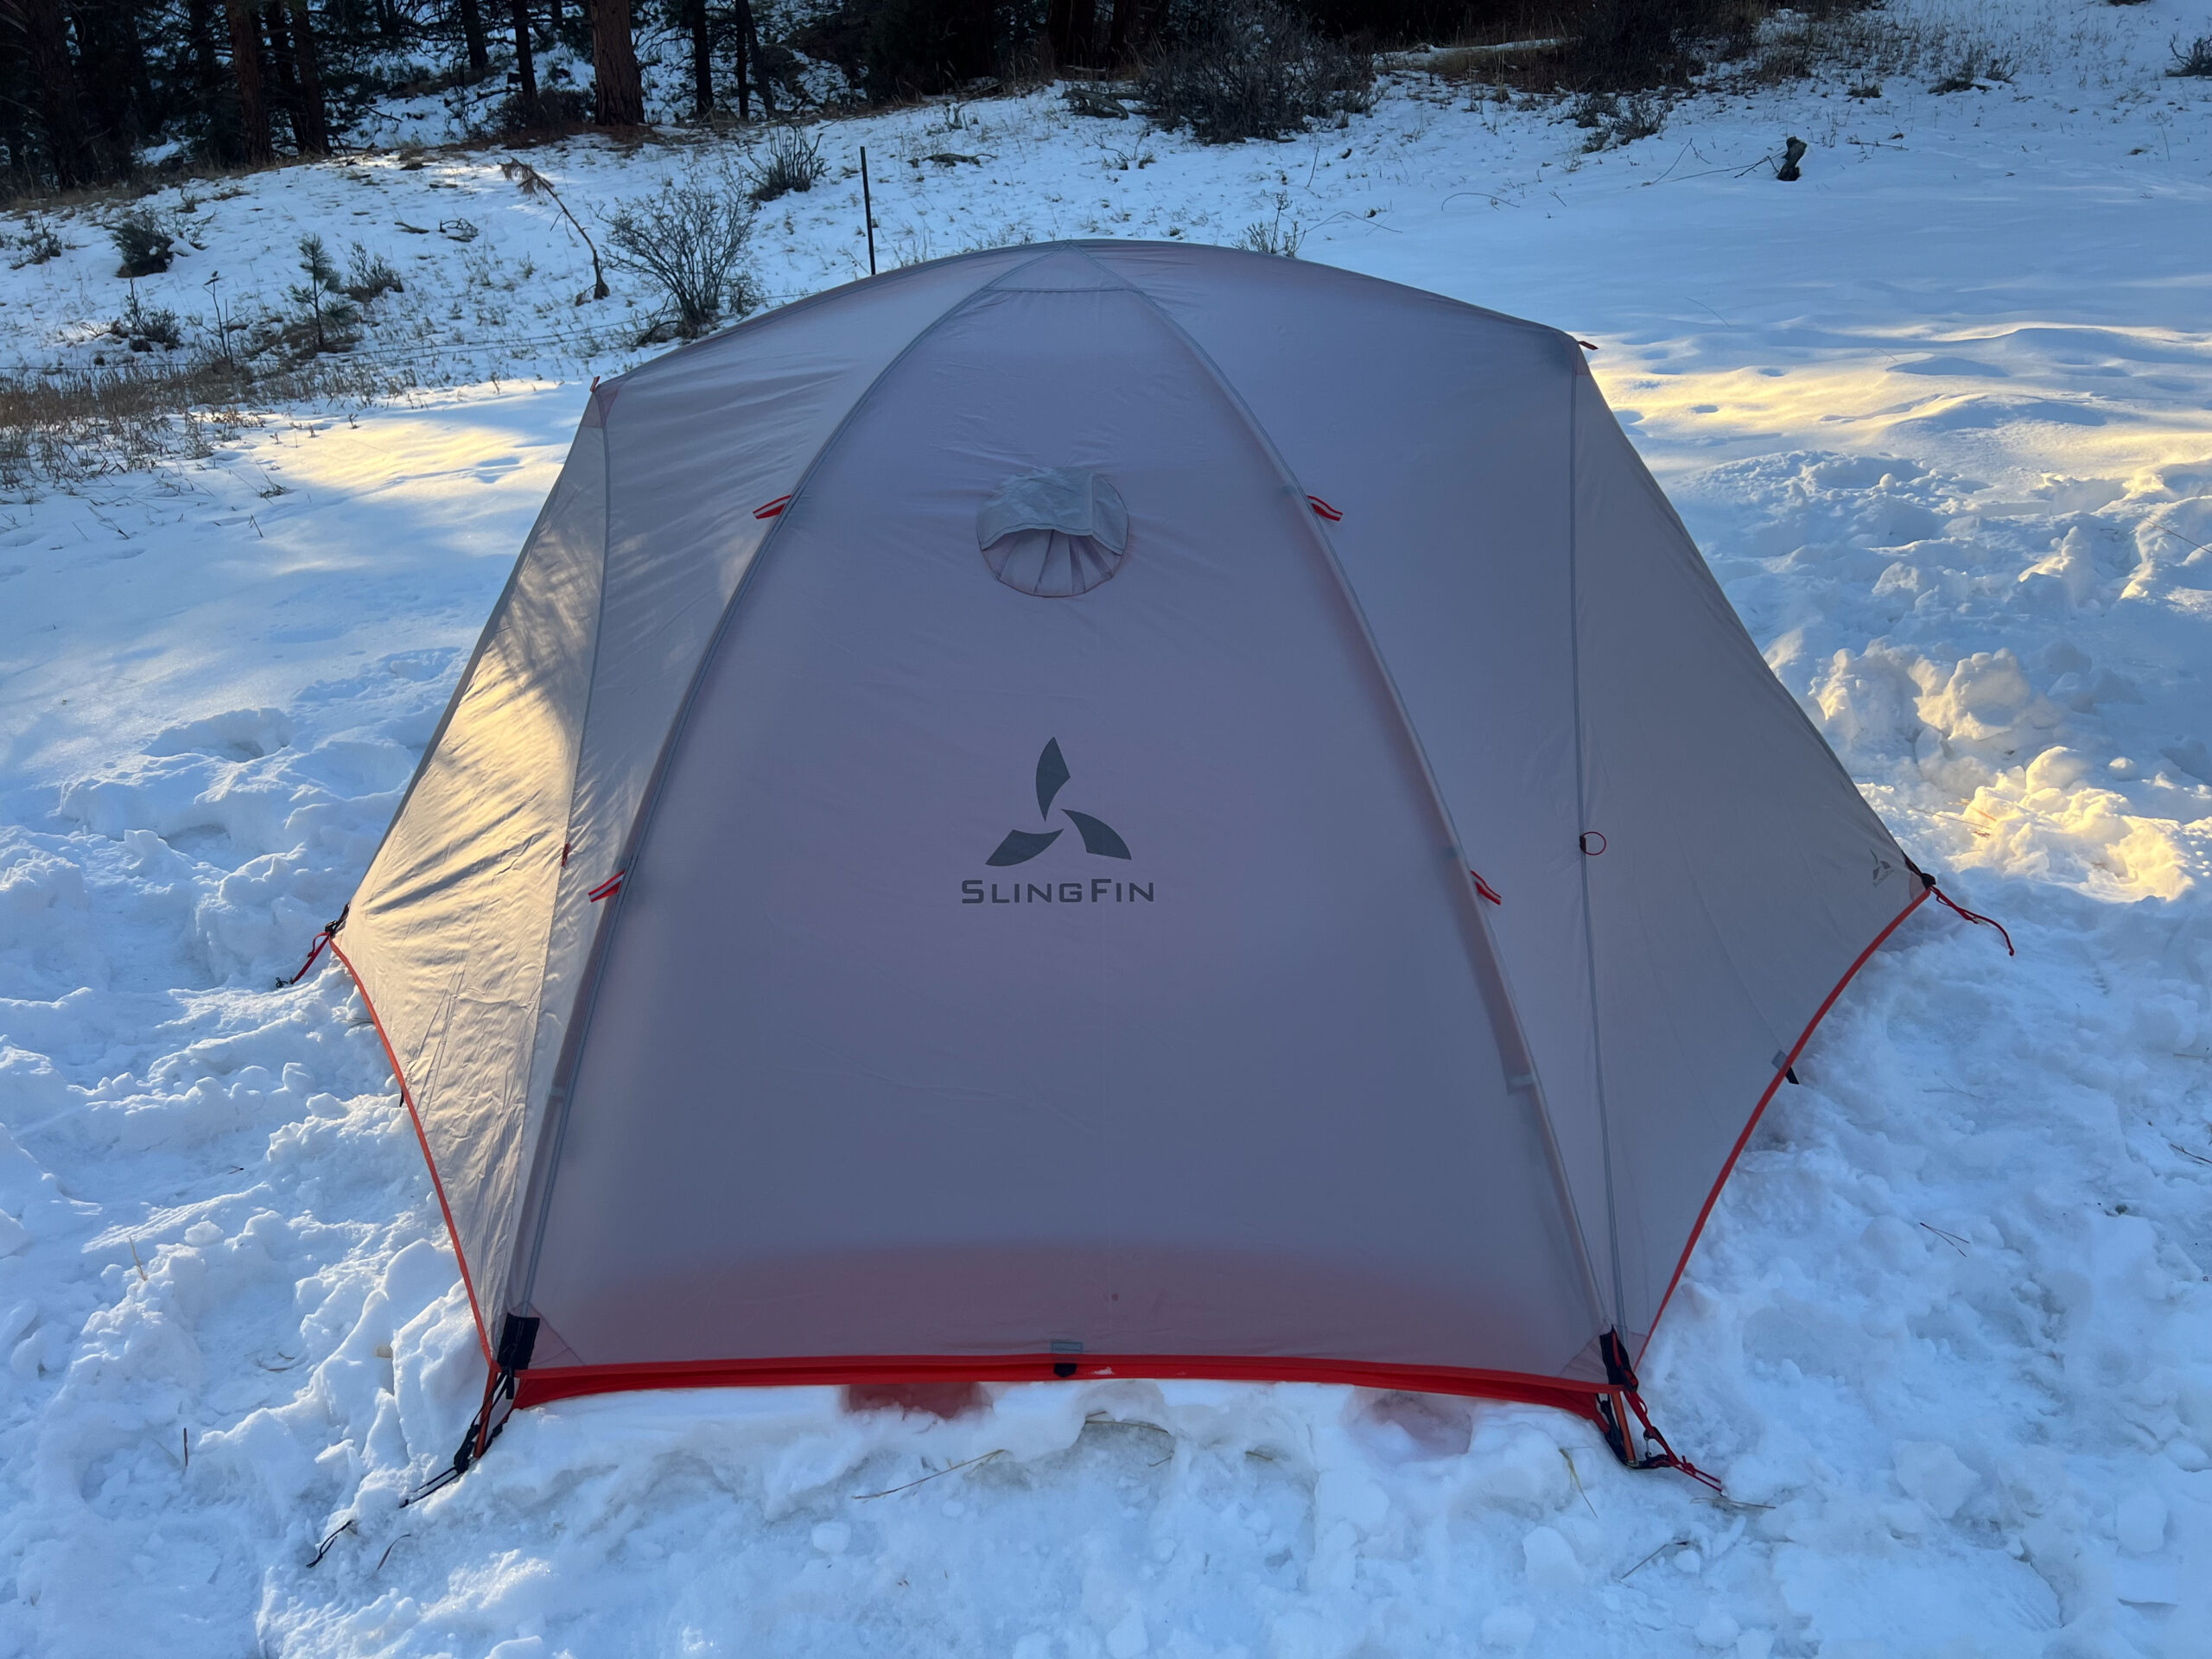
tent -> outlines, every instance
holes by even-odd
[[[987,251],[900,270],[779,308],[595,387],[567,461],[334,945],[368,1003],[419,1131],[486,1349],[486,1412],[594,1391],[690,1385],[1125,1376],[1317,1380],[1547,1402],[1597,1418],[1628,1456],[1633,1370],[1737,1151],[1847,980],[1930,890],[1759,655],[1604,402],[1572,336],[1341,270],[1210,247],[1094,240]]]

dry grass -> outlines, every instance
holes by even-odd
[[[2085,75],[2096,75],[2111,55],[2109,32],[2094,17],[2074,16],[2047,0],[2022,0],[2042,16],[2024,32],[1993,5],[1980,11],[1927,5],[1920,0],[1662,0],[1681,18],[1669,45],[1661,31],[1623,29],[1623,19],[1633,22],[1648,0],[1532,0],[1434,50],[1388,55],[1385,67],[1419,70],[1503,96],[1637,92],[1689,83],[1743,92],[1816,76],[1838,79],[1856,88],[1878,87],[1885,79],[1993,83],[2018,69],[2041,70],[2078,60]],[[2038,43],[2023,51],[2022,35]]]
[[[214,445],[264,423],[265,410],[292,403],[366,404],[415,387],[413,371],[365,359],[321,358],[256,376],[236,372],[218,360],[137,360],[115,367],[0,372],[0,491],[28,497],[44,488],[72,486],[94,478],[213,454]]]

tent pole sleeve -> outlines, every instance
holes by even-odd
[[[1315,514],[1299,513],[1339,603],[1392,713],[1397,730],[1448,845],[1453,865],[1452,889],[1473,967],[1502,1048],[1510,1093],[1526,1093],[1535,1119],[1595,1331],[1618,1323],[1608,1313],[1533,1054],[1513,1005],[1473,872],[1431,763],[1363,607]],[[1296,500],[1312,500],[1270,435],[1208,353],[1149,293],[1134,289],[1192,355],[1244,423]]]
[[[1594,382],[1585,359],[1576,353],[1568,381],[1567,508],[1568,644],[1577,820],[1585,831],[1584,856],[1577,861],[1595,1096],[1605,1193],[1606,1238],[1613,1289],[1611,1323],[1616,1330],[1627,1327],[1625,1277],[1621,1255],[1614,1162],[1614,1139],[1611,1127],[1595,952],[1595,938],[1586,836],[1590,821],[1587,798],[1587,769],[1582,704],[1580,569],[1580,479],[1577,459],[1582,418],[1582,381]]]

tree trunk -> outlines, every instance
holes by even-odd
[[[77,91],[88,126],[94,170],[106,175],[133,149],[137,134],[131,105],[130,72],[117,40],[112,11],[102,0],[86,0],[70,8],[76,39]]]
[[[742,45],[741,69],[741,89],[743,85],[742,61],[748,59],[766,116],[773,117],[775,109],[766,62],[761,49],[756,19],[749,0],[734,0],[734,11]],[[749,112],[741,105],[741,114],[749,118]]]
[[[238,143],[234,109],[224,74],[214,35],[213,0],[187,0],[187,29],[192,61],[194,102],[201,122],[207,154],[219,162],[235,162],[238,156]]]
[[[706,0],[685,0],[686,18],[690,34],[695,119],[704,122],[711,116],[714,107],[711,42]]]
[[[35,92],[38,117],[58,187],[73,189],[92,181],[94,164],[77,89],[77,73],[68,49],[67,24],[59,0],[7,0],[6,14],[22,35],[27,73]]]
[[[320,73],[319,56],[308,0],[288,0],[297,79],[299,126],[295,130],[302,152],[325,156],[330,150],[327,111]]]
[[[1154,41],[1159,9],[1155,0],[1114,0],[1108,51],[1109,62],[1117,68],[1124,66],[1132,58],[1141,58],[1150,50]]]
[[[530,19],[527,0],[510,0],[516,67],[518,109],[524,129],[535,129],[544,125],[535,74]]]
[[[594,121],[603,126],[637,126],[644,123],[641,78],[632,39],[631,0],[592,0],[591,16],[594,66]]]
[[[150,62],[138,27],[136,0],[113,0],[113,15],[117,24],[118,40],[129,68],[136,129],[141,134],[158,133],[168,114],[152,78]]]
[[[1053,55],[1055,70],[1064,69],[1072,62],[1071,30],[1073,0],[1048,0],[1046,14],[1046,35]]]
[[[231,37],[232,69],[238,93],[242,155],[248,164],[265,163],[274,158],[263,79],[257,21],[248,0],[225,0]]]
[[[488,45],[480,0],[458,0],[458,10],[463,30],[471,80],[481,80],[489,72]]]
[[[296,66],[289,36],[285,8],[281,0],[267,0],[257,14],[265,33],[267,78],[270,103],[283,111],[291,131],[296,153],[305,153],[304,125]]]
[[[750,122],[750,90],[748,81],[748,56],[747,37],[741,27],[737,32],[734,49],[735,61],[735,77],[741,121]]]
[[[0,97],[0,149],[3,149],[11,171],[26,179],[33,175],[33,156],[41,147],[26,123],[33,113],[22,97]],[[19,90],[27,85],[23,60],[24,56],[19,8],[5,0],[0,0],[0,83]]]

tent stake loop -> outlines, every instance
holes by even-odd
[[[1652,1422],[1638,1391],[1637,1377],[1618,1331],[1608,1331],[1599,1338],[1610,1389],[1597,1397],[1605,1439],[1621,1461],[1632,1469],[1672,1468],[1726,1496],[1721,1482],[1676,1453]],[[1640,1456],[1627,1420],[1631,1411],[1647,1445],[1656,1445],[1658,1450]]]

